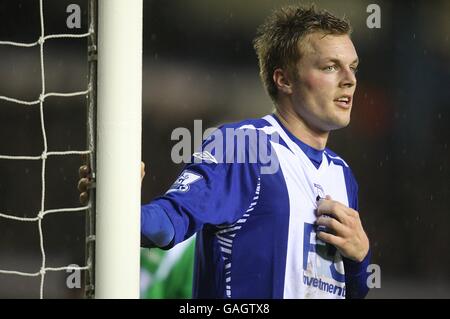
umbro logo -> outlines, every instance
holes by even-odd
[[[193,154],[193,158],[194,157],[203,161],[210,162],[218,164],[218,162],[214,156],[210,153],[208,151],[205,151],[201,152],[197,152]]]

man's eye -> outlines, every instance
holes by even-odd
[[[330,66],[326,66],[323,70],[329,72],[334,71],[336,70],[336,66],[334,65]]]
[[[356,67],[351,67],[352,72],[355,74],[358,72],[358,68]]]

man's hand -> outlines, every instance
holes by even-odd
[[[80,178],[78,182],[78,189],[80,193],[79,198],[79,200],[82,205],[86,205],[89,201],[89,190],[93,185],[93,181],[90,168],[88,165],[84,165],[79,167],[79,176]]]
[[[80,178],[78,182],[78,190],[80,191],[79,200],[82,205],[86,205],[88,203],[89,199],[89,189],[93,187],[93,181],[90,167],[87,165],[82,165],[79,169],[79,176]],[[145,175],[145,163],[141,161],[141,184],[143,180]]]
[[[332,200],[330,196],[328,196],[324,199],[319,200],[318,205],[317,214],[318,218],[316,224],[326,226],[332,233],[323,232],[323,231],[317,233],[317,237],[323,241],[336,247],[343,256],[355,261],[360,262],[364,259],[368,252],[369,248],[369,240],[363,228],[358,212],[337,201]],[[323,215],[328,215],[334,218],[327,217]]]

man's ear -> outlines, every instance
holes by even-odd
[[[279,92],[288,95],[292,94],[292,82],[289,75],[287,71],[280,68],[276,68],[273,74],[273,80]]]

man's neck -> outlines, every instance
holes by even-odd
[[[277,117],[290,132],[304,143],[314,148],[319,150],[323,150],[326,146],[327,140],[328,140],[329,132],[319,132],[308,126],[306,122],[295,112],[291,110],[280,107],[277,107],[275,113]]]

